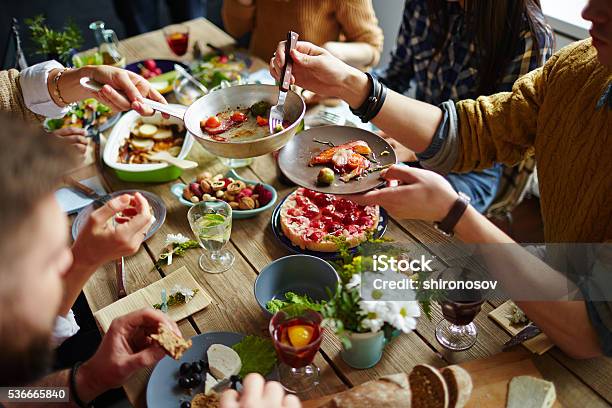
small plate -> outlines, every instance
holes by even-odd
[[[283,233],[280,223],[280,210],[284,202],[288,196],[279,203],[272,213],[271,222],[271,228],[278,241],[287,249],[292,253],[297,254],[303,254],[315,256],[323,259],[332,260],[338,256],[338,252],[322,252],[303,249],[293,244]],[[373,236],[373,238],[379,238],[383,236],[386,231],[388,223],[388,213],[381,207],[379,207],[379,222],[376,231]],[[358,246],[351,249],[350,251],[353,252],[357,250]]]
[[[151,226],[144,239],[145,241],[152,236],[164,223],[166,216],[166,208],[163,202],[163,200],[156,195],[147,191],[132,189],[134,190],[123,190],[110,193],[112,198],[125,194],[133,194],[137,192],[141,193],[147,200],[152,209],[155,220],[152,226]],[[90,204],[79,212],[74,221],[72,227],[72,236],[75,241],[76,239],[83,225],[84,225],[93,209],[93,204]]]
[[[280,151],[278,162],[280,168],[284,175],[297,185],[319,192],[338,195],[363,193],[386,184],[380,177],[380,171],[370,173],[358,180],[354,179],[346,183],[341,181],[337,175],[334,182],[331,186],[318,186],[317,179],[318,173],[325,166],[309,166],[309,160],[331,147],[314,140],[330,142],[337,146],[353,141],[360,140],[368,143],[379,163],[372,163],[373,166],[383,166],[395,164],[397,160],[394,150],[385,139],[371,132],[359,128],[344,126],[324,126],[309,129],[294,136]],[[380,155],[385,151],[389,153],[385,155]]]
[[[193,346],[187,350],[181,359],[177,361],[167,356],[160,360],[153,370],[148,383],[146,394],[146,400],[148,408],[154,408],[179,407],[182,401],[190,401],[195,394],[203,391],[203,384],[193,390],[191,396],[178,386],[178,376],[180,365],[185,362],[191,362],[199,360],[207,361],[206,352],[212,344],[221,344],[231,347],[241,341],[246,335],[238,333],[226,332],[209,332],[192,337]],[[273,371],[265,377],[266,379],[278,381],[279,377],[278,370],[275,366]]]
[[[243,181],[247,184],[261,184],[268,190],[272,192],[272,200],[267,204],[259,208],[250,210],[232,210],[232,219],[244,219],[253,217],[273,207],[277,200],[278,196],[277,191],[271,185],[259,182],[259,181],[248,180],[240,176],[232,170],[225,175],[234,179]],[[187,185],[183,183],[178,183],[171,186],[171,193],[176,196],[181,203],[191,208],[195,204],[183,198],[183,190]]]
[[[93,136],[93,128],[97,128],[98,132],[103,132],[107,130],[116,124],[123,114],[120,112],[109,117],[106,122],[100,125],[92,126],[90,129],[89,127],[87,136]],[[48,121],[50,120],[49,118],[44,120],[43,126],[47,131],[52,132],[48,126]]]
[[[184,68],[188,71],[188,66],[183,63],[179,61],[160,59],[153,59],[155,62],[157,67],[161,69],[162,73],[158,76],[149,78],[148,81],[152,83],[157,82],[164,79],[169,84],[165,87],[158,89],[159,93],[165,94],[173,90],[173,85],[178,74],[179,73],[171,74],[167,74],[174,71],[174,64],[177,64]],[[144,60],[142,60],[126,65],[125,69],[131,71],[140,75],[141,70],[138,66],[139,64],[144,66]]]

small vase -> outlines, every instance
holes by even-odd
[[[347,335],[351,343],[351,348],[347,349],[343,347],[341,354],[342,359],[352,368],[361,369],[371,368],[381,360],[384,348],[387,342],[384,331],[375,332],[357,333],[351,332]]]

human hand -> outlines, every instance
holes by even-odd
[[[79,234],[73,246],[73,252],[76,263],[97,266],[115,259],[135,253],[139,248],[153,221],[153,217],[148,201],[139,193],[135,193],[133,197],[127,194],[112,199],[103,206],[92,212]],[[134,207],[135,214],[130,214],[130,218],[121,223],[112,222],[111,218],[129,207]]]
[[[442,176],[432,171],[414,168],[404,165],[395,165],[380,174],[387,181],[398,181],[400,185],[371,191],[358,195],[351,195],[344,197],[361,205],[379,205],[385,208],[392,216],[402,219],[415,219],[429,221],[440,221],[447,215],[458,196],[448,181]]]
[[[382,137],[390,144],[394,151],[396,155],[397,160],[400,162],[414,162],[418,161],[416,154],[411,150],[400,143],[395,139],[386,135],[383,131],[379,131],[378,134]]]
[[[95,65],[64,71],[58,83],[63,100],[70,103],[92,97],[107,105],[114,111],[118,112],[133,109],[142,115],[151,116],[155,111],[142,103],[142,98],[148,98],[163,103],[167,103],[163,96],[151,86],[147,80],[134,72],[106,65]],[[83,87],[79,82],[82,77],[88,77],[104,85],[100,91],[95,92]],[[50,93],[53,97],[52,87],[53,79],[61,70],[52,70],[49,76],[48,85],[50,89]]]
[[[298,398],[294,395],[288,394],[286,395],[280,383],[273,381],[266,382],[261,375],[252,373],[247,375],[243,383],[243,390],[241,395],[234,390],[228,390],[223,393],[221,397],[220,404],[221,408],[258,408],[262,407],[271,408],[300,408],[301,404]]]
[[[91,359],[84,363],[77,372],[77,390],[82,400],[91,401],[98,395],[107,390],[123,385],[130,376],[140,369],[151,366],[165,356],[165,352],[157,343],[151,340],[149,336],[158,332],[159,325],[163,324],[167,326],[178,335],[182,335],[175,322],[162,312],[152,309],[142,309],[115,319],[111,324],[98,349]]]
[[[89,139],[86,137],[87,133],[85,129],[77,127],[67,127],[58,129],[52,132],[53,135],[58,137],[62,141],[67,143],[75,148],[80,154],[84,155],[86,152],[89,143]]]
[[[359,106],[365,99],[369,89],[368,79],[363,72],[346,64],[334,56],[328,51],[311,43],[298,41],[291,53],[293,65],[291,82],[315,93],[333,97],[338,97],[345,100],[353,107]],[[280,79],[285,61],[285,41],[279,43],[276,53],[270,61],[270,73],[276,80]]]

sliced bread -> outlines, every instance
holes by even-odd
[[[545,380],[529,376],[519,376],[513,378],[509,384],[508,396],[506,408],[551,408],[556,399],[556,394],[555,387],[553,383]]]
[[[366,382],[336,396],[321,408],[369,408],[378,407],[411,408],[410,388],[408,382],[407,375],[403,373],[382,377],[377,380]]]
[[[441,373],[446,383],[449,394],[449,408],[464,408],[471,396],[473,386],[470,374],[466,370],[459,366],[455,365],[451,365],[442,369]]]
[[[427,365],[418,365],[414,367],[409,376],[409,380],[412,396],[412,408],[449,408],[449,395],[448,388],[444,379],[440,372],[434,367]]]
[[[218,380],[222,380],[228,378],[233,375],[237,375],[240,371],[242,367],[241,359],[237,353],[231,348],[221,344],[212,344],[207,351],[207,357],[211,374]]]
[[[176,360],[180,359],[185,351],[191,347],[192,343],[191,339],[186,339],[176,334],[169,328],[166,325],[160,324],[158,328],[158,334],[150,334],[150,338],[157,342],[165,351],[171,357]]]

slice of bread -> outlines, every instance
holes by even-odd
[[[222,380],[230,377],[230,376],[239,374],[242,367],[241,359],[237,353],[231,348],[221,344],[212,344],[207,351],[207,357],[211,374],[218,380]]]
[[[411,408],[410,388],[408,382],[407,375],[403,373],[382,377],[377,380],[367,382],[357,386],[348,391],[338,394],[334,398],[321,408],[365,408],[380,407]]]
[[[509,384],[508,396],[506,408],[551,408],[556,399],[556,394],[555,387],[553,383],[545,380],[529,376],[519,376],[513,378]]]
[[[449,408],[463,408],[469,400],[472,392],[473,386],[470,374],[466,370],[459,366],[455,365],[451,365],[442,369],[441,373],[446,383],[449,394]]]
[[[220,405],[220,399],[218,393],[213,393],[210,395],[206,395],[203,393],[198,393],[192,398],[191,403],[191,408],[218,408]]]
[[[427,365],[416,365],[413,369],[409,376],[410,387],[412,394],[412,408],[449,408],[449,395],[448,388],[444,379],[440,372],[434,367]]]
[[[150,338],[157,342],[165,351],[171,357],[176,360],[180,359],[185,351],[191,347],[192,343],[191,339],[186,340],[182,337],[177,335],[169,328],[166,325],[160,324],[158,328],[158,334],[150,334]]]

